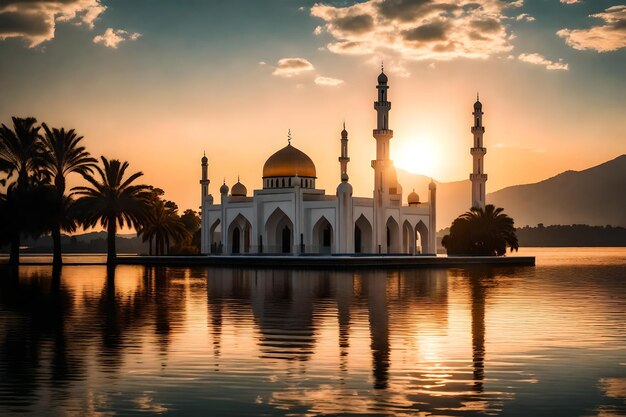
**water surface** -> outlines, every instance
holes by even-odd
[[[227,416],[383,415],[430,416],[621,416],[626,415],[626,249],[534,248],[519,254],[537,254],[537,267],[516,267],[340,272],[120,266],[113,273],[102,266],[65,266],[57,277],[48,266],[23,266],[16,282],[3,274],[0,286],[0,415],[98,416],[161,414],[171,416],[204,415]]]

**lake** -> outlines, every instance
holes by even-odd
[[[626,248],[526,248],[519,254],[537,256],[537,267],[486,267],[346,272],[119,266],[111,273],[102,265],[64,266],[59,278],[48,266],[22,266],[19,280],[10,280],[4,270],[0,285],[0,416],[125,416],[153,414],[172,416],[311,416],[315,415],[420,416],[626,416]]]

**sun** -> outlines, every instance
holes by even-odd
[[[411,139],[406,141],[397,143],[394,159],[394,165],[398,168],[414,174],[419,174],[434,177],[440,167],[439,154],[438,150],[433,144],[433,140],[421,139]]]

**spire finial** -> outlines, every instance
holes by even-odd
[[[290,129],[288,129],[288,142],[289,146],[291,144],[291,140],[292,138]]]
[[[223,183],[225,186],[225,176],[223,179]]]
[[[381,60],[381,72],[384,72],[384,61]]]
[[[479,101],[479,94],[477,90],[477,101]]]
[[[203,152],[203,156],[206,156],[206,152],[204,150]]]
[[[240,176],[238,173],[238,177],[236,178],[238,178],[238,182],[240,182]]]
[[[345,119],[343,122],[343,128],[345,131]]]

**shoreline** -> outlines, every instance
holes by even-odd
[[[212,266],[275,269],[379,269],[383,268],[458,267],[473,265],[505,266],[535,266],[535,256],[514,256],[506,257],[478,256],[459,256],[449,257],[427,256],[352,256],[344,255],[310,256],[235,255],[223,256],[206,256],[121,256],[116,260],[117,265],[175,266]]]
[[[421,268],[443,268],[481,265],[486,266],[536,266],[536,256],[445,256],[423,255],[414,256],[398,255],[361,255],[357,256],[347,255],[217,255],[165,256],[133,255],[118,255],[115,265],[169,266],[180,267],[206,266],[240,268],[283,269],[312,269],[321,270],[336,269],[349,270],[398,268],[402,269]],[[105,261],[95,262],[68,261],[63,263],[64,266],[84,266],[107,265]],[[19,265],[30,266],[52,266],[52,261],[23,260]],[[8,265],[4,261],[0,265]]]

